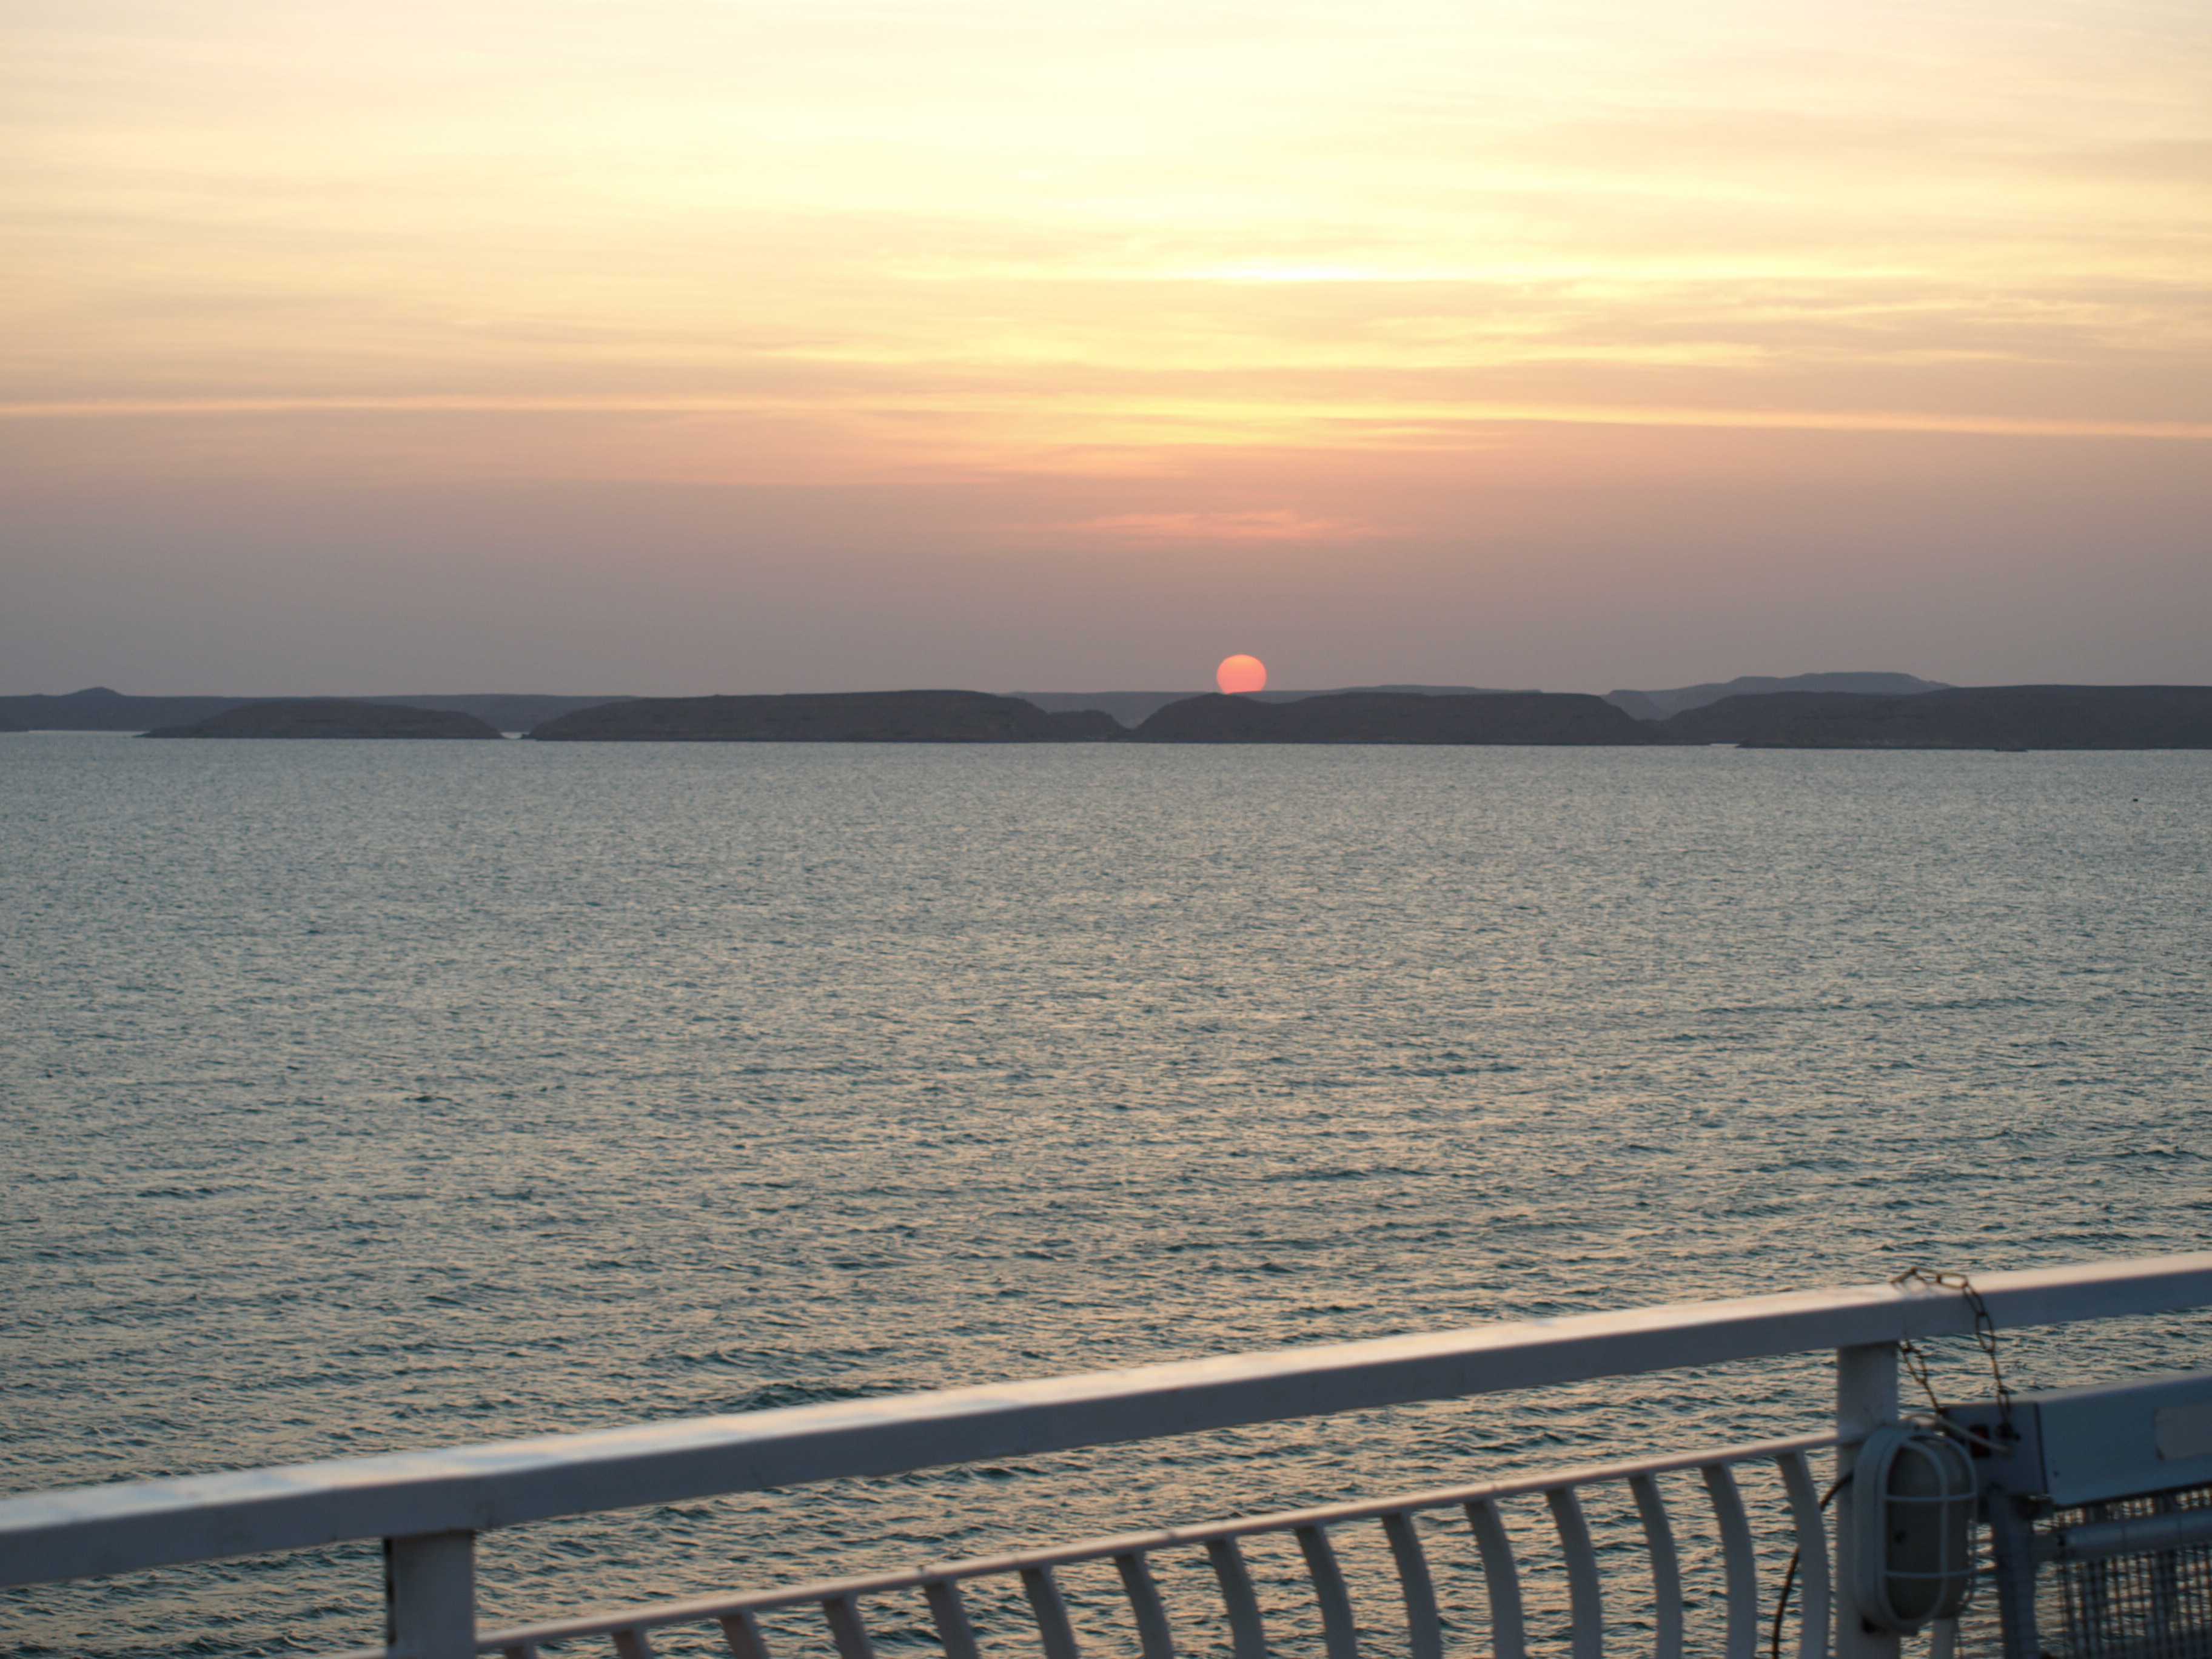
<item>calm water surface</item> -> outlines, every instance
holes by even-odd
[[[2202,1248],[2212,1213],[2212,755],[1777,754],[1696,750],[184,743],[41,733],[0,739],[0,1108],[10,1173],[0,1194],[0,1488],[15,1491],[443,1443],[1577,1310],[1885,1277],[1913,1262],[1979,1270]],[[1405,1411],[526,1528],[485,1540],[484,1604],[496,1620],[1464,1480],[1535,1463],[1818,1427],[1828,1381],[1812,1361]],[[373,1546],[0,1595],[0,1653],[109,1655],[325,1652],[374,1638],[380,1589]],[[2193,1317],[2009,1338],[2006,1363],[2031,1386],[2212,1361],[2212,1324]],[[1312,1634],[1280,1576],[1286,1647]],[[1966,1354],[1938,1365],[1958,1393],[1979,1391]],[[1446,1598],[1480,1588],[1445,1562]]]

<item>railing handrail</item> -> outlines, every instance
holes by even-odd
[[[1197,1432],[1238,1425],[1801,1352],[1970,1333],[1974,1316],[1956,1291],[1881,1284],[1544,1319],[1019,1382],[636,1425],[626,1428],[160,1480],[77,1487],[0,1498],[0,1585],[46,1582],[362,1539],[485,1530],[558,1516]],[[1999,1328],[2140,1315],[2212,1304],[2212,1252],[1979,1275],[1975,1286]]]

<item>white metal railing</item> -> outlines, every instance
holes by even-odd
[[[1100,1539],[992,1557],[741,1594],[687,1599],[479,1634],[477,1651],[531,1659],[545,1643],[608,1637],[621,1659],[650,1659],[652,1630],[715,1622],[736,1659],[769,1659],[757,1614],[812,1603],[821,1610],[841,1659],[875,1659],[861,1599],[920,1589],[946,1659],[979,1659],[980,1649],[960,1585],[986,1577],[1018,1577],[1046,1659],[1079,1659],[1079,1644],[1055,1570],[1098,1560],[1113,1564],[1145,1659],[1173,1659],[1177,1650],[1170,1612],[1153,1575],[1151,1558],[1164,1551],[1202,1548],[1214,1577],[1235,1659],[1267,1659],[1270,1650],[1259,1597],[1239,1540],[1285,1533],[1295,1537],[1320,1616],[1328,1659],[1359,1659],[1359,1638],[1345,1576],[1329,1529],[1366,1520],[1380,1522],[1395,1573],[1410,1659],[1443,1659],[1444,1632],[1428,1559],[1413,1517],[1428,1510],[1462,1509],[1480,1559],[1497,1659],[1523,1659],[1528,1625],[1518,1563],[1498,1504],[1515,1496],[1544,1497],[1567,1571],[1573,1654],[1597,1655],[1607,1619],[1598,1557],[1580,1494],[1597,1486],[1625,1485],[1637,1508],[1650,1574],[1650,1613],[1656,1659],[1679,1659],[1683,1650],[1682,1583],[1678,1540],[1657,1476],[1690,1471],[1700,1476],[1723,1548],[1729,1659],[1752,1659],[1759,1634],[1754,1535],[1734,1472],[1746,1464],[1772,1462],[1786,1492],[1794,1540],[1804,1563],[1796,1650],[1799,1659],[1825,1656],[1830,1596],[1820,1503],[1807,1454],[1837,1443],[1830,1434],[1524,1476],[1458,1488]],[[382,1646],[337,1659],[379,1659]]]
[[[47,1582],[375,1537],[386,1541],[391,1654],[447,1659],[588,1634],[609,1635],[625,1658],[648,1653],[644,1631],[662,1624],[720,1620],[739,1659],[765,1659],[749,1620],[754,1609],[818,1601],[829,1613],[842,1659],[870,1659],[854,1597],[901,1586],[925,1590],[949,1659],[969,1659],[956,1586],[963,1580],[1011,1572],[1023,1577],[1049,1659],[1077,1659],[1053,1613],[1052,1566],[1066,1561],[1145,1558],[1171,1541],[1203,1545],[1213,1560],[1238,1659],[1261,1659],[1264,1641],[1234,1570],[1237,1537],[1289,1530],[1304,1550],[1332,1659],[1355,1659],[1327,1544],[1328,1525],[1379,1517],[1391,1535],[1416,1659],[1426,1659],[1419,1583],[1389,1517],[1444,1505],[1467,1504],[1485,1560],[1499,1659],[1516,1659],[1504,1624],[1480,1513],[1508,1492],[1543,1492],[1560,1534],[1574,1614],[1574,1659],[1597,1659],[1597,1579],[1577,1565],[1576,1491],[1595,1482],[1626,1481],[1644,1510],[1647,1481],[1665,1468],[1705,1471],[1729,1561],[1729,1659],[1745,1659],[1757,1601],[1747,1536],[1735,1537],[1716,1481],[1747,1459],[1779,1459],[1800,1535],[1820,1531],[1802,1513],[1807,1449],[1835,1443],[1840,1474],[1866,1430],[1897,1414],[1896,1344],[1972,1331],[1973,1310],[1957,1291],[1917,1285],[1860,1286],[1542,1320],[1011,1383],[648,1425],[626,1429],[157,1481],[84,1487],[0,1499],[0,1586]],[[1010,1557],[480,1636],[475,1620],[473,1535],[535,1520],[1443,1399],[1820,1350],[1838,1352],[1838,1416],[1835,1435],[1077,1546]],[[2000,1328],[2108,1318],[2212,1304],[2212,1253],[1981,1276],[1975,1288]],[[1897,1645],[1841,1614],[1833,1620],[1837,1659],[1881,1659]],[[1147,1659],[1169,1659],[1167,1627],[1124,1574]],[[1826,1597],[1827,1552],[1804,1552],[1806,1601]],[[1838,1525],[1833,1578],[1848,1583],[1850,1526]],[[1800,1632],[1803,1659],[1820,1659],[1822,1626],[1813,1619]],[[1655,1582],[1667,1559],[1645,1518]]]

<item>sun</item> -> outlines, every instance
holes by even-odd
[[[1230,695],[1256,692],[1265,689],[1267,678],[1265,665],[1254,655],[1237,653],[1225,658],[1218,667],[1216,678],[1220,692]]]

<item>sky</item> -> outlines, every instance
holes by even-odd
[[[990,690],[1200,689],[1229,652],[1261,656],[1276,686],[1432,682],[1599,691],[1763,674],[1886,669],[1961,683],[2212,683],[2212,12],[2201,3],[1696,0],[12,0],[0,20],[0,692],[685,694],[968,686]]]

